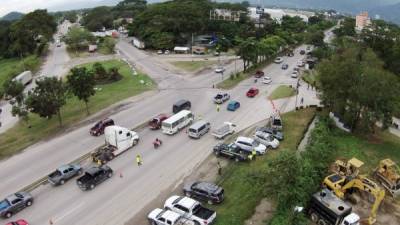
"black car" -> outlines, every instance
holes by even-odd
[[[248,160],[248,153],[242,151],[238,146],[233,143],[229,144],[229,145],[221,143],[220,143],[213,148],[214,154],[217,156],[224,156],[228,158],[233,159],[237,162],[241,161],[245,161]]]
[[[221,203],[224,199],[224,189],[220,187],[215,184],[207,182],[193,182],[191,183],[185,184],[184,188],[183,189],[184,194],[188,197],[195,198],[203,201],[207,201],[208,204],[212,204]]]
[[[110,167],[106,165],[101,165],[103,166],[94,166],[90,168],[86,171],[84,175],[77,179],[77,183],[79,187],[83,190],[89,190],[94,189],[95,186],[112,177],[113,173],[113,171]]]
[[[305,50],[301,50],[300,53],[301,55],[305,55],[306,53],[306,51]]]
[[[282,141],[284,139],[284,135],[283,132],[277,130],[270,127],[260,127],[255,130],[258,131],[259,131],[267,133],[272,135],[272,136],[280,141]]]

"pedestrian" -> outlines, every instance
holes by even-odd
[[[214,83],[212,86],[213,90],[215,87]]]
[[[303,104],[304,100],[302,96],[300,103],[301,104]]]
[[[220,106],[218,104],[216,107],[217,112],[221,111],[220,110]]]
[[[256,157],[256,153],[257,154],[255,149],[253,149],[251,155],[252,153],[252,157],[255,161]]]
[[[307,84],[307,90],[309,90],[309,86],[310,86],[308,82]]]
[[[218,175],[222,175],[222,168],[220,163],[218,160],[217,164],[218,170]]]
[[[140,166],[143,164],[142,158],[141,158],[140,154],[137,154],[136,159],[137,165]]]

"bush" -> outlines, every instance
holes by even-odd
[[[119,68],[117,67],[112,67],[107,71],[102,64],[97,62],[98,63],[93,64],[92,70],[94,74],[95,78],[97,84],[103,84],[117,81],[121,79],[123,77],[122,76],[119,72]]]

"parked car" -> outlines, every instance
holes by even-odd
[[[291,75],[291,78],[298,78],[298,72],[297,71],[293,71]]]
[[[162,50],[158,50],[157,53],[159,55],[163,54],[163,51]]]
[[[221,104],[230,99],[230,95],[227,93],[218,93],[214,98],[214,102],[217,104]]]
[[[275,149],[279,147],[279,141],[271,135],[269,133],[265,133],[260,131],[256,131],[254,135],[254,140],[255,140],[264,145],[268,148],[272,148]]]
[[[300,70],[301,69],[297,66],[296,65],[293,69],[293,71],[295,71],[299,72]]]
[[[169,118],[170,117],[166,114],[160,114],[158,115],[151,120],[150,120],[148,124],[150,128],[150,129],[155,130],[160,129],[163,121]]]
[[[262,79],[262,83],[266,84],[270,84],[272,81],[271,77],[266,76]]]
[[[239,136],[236,140],[235,143],[236,145],[244,151],[251,153],[254,149],[258,155],[261,155],[266,153],[266,146],[258,142],[251,138]]]
[[[218,127],[212,131],[212,135],[217,139],[222,139],[228,135],[234,134],[236,125],[230,122],[224,122],[224,124]]]
[[[207,202],[208,204],[212,204],[221,203],[224,199],[224,189],[215,184],[207,182],[203,182],[199,181],[201,182],[191,182],[184,185],[183,190],[185,196]]]
[[[148,216],[149,223],[152,225],[196,225],[193,221],[185,218],[181,215],[178,213],[171,211],[172,210],[162,209],[156,208],[149,213]]]
[[[284,136],[283,132],[277,130],[270,127],[260,127],[256,129],[256,131],[260,131],[265,133],[269,133],[270,134],[278,140],[280,141],[284,140]]]
[[[55,171],[48,175],[48,179],[49,183],[55,186],[56,185],[62,185],[67,181],[77,175],[82,173],[82,169],[80,165],[76,164],[67,164],[69,165],[65,165],[61,166],[55,170]]]
[[[274,61],[274,63],[279,64],[283,62],[283,58],[281,57],[277,57]]]
[[[22,219],[18,219],[20,220],[10,222],[5,225],[29,225],[29,224],[26,220]]]
[[[282,64],[281,69],[285,70],[289,68],[289,65],[285,63],[286,64]]]
[[[33,203],[33,196],[27,192],[18,192],[11,195],[10,195],[0,202],[0,216],[5,218],[9,218],[13,215],[27,207],[31,206]]]
[[[306,64],[302,61],[300,61],[297,63],[297,67],[304,67],[305,65]]]
[[[225,68],[221,66],[219,67],[218,67],[215,69],[215,73],[223,73],[225,70]]]
[[[264,72],[260,70],[257,70],[254,76],[256,77],[254,78],[260,78],[264,76]]]
[[[164,205],[164,208],[167,209],[171,210],[177,213],[190,220],[192,220],[201,225],[207,225],[212,224],[216,217],[216,212],[212,210],[208,209],[204,207],[197,201],[188,197],[175,196],[171,196],[171,197],[167,199]]]
[[[251,88],[247,91],[246,96],[249,97],[254,97],[259,93],[259,89],[252,87],[254,88]]]
[[[294,53],[295,52],[291,51],[287,53],[286,56],[291,57],[295,56],[294,55]]]
[[[300,50],[300,54],[302,55],[306,54],[306,51],[304,50]]]
[[[191,102],[188,100],[182,99],[180,100],[173,105],[173,110],[172,110],[175,114],[183,110],[190,110],[191,108]]]
[[[90,130],[90,134],[94,136],[99,136],[103,134],[104,134],[104,129],[109,126],[115,125],[114,121],[112,119],[108,118],[106,118],[96,123]]]
[[[283,123],[281,117],[278,115],[273,115],[272,117],[271,115],[270,122],[271,126],[273,129],[281,131],[283,128]]]
[[[168,55],[169,53],[170,55],[170,51],[169,50],[165,50],[164,54]]]
[[[243,152],[240,147],[233,143],[229,144],[220,143],[215,146],[214,145],[213,151],[214,153],[217,157],[222,156],[235,160],[236,162],[245,161],[249,159],[248,157],[249,153],[247,152]]]
[[[239,107],[240,109],[240,103],[237,101],[230,101],[228,105],[227,106],[227,110],[230,111],[236,111]]]
[[[77,179],[77,184],[81,190],[90,190],[94,189],[97,185],[112,177],[113,173],[113,171],[110,167],[106,165],[101,165],[103,166],[94,166],[90,168],[86,171],[84,175]]]

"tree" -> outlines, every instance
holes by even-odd
[[[309,36],[308,43],[315,46],[319,47],[324,45],[324,38],[325,36],[323,31],[316,31],[318,32],[311,33]]]
[[[98,62],[97,62],[93,64],[93,68],[92,68],[94,73],[95,79],[95,80],[102,81],[108,80],[108,76],[107,72],[102,64]]]
[[[58,79],[54,77],[47,77],[42,80],[36,82],[37,86],[33,90],[28,96],[26,100],[26,105],[30,112],[37,114],[41,117],[51,119],[54,115],[58,115],[59,125],[62,126],[61,109],[66,103],[66,88],[61,79]]]
[[[85,68],[86,67],[82,67],[78,68],[73,68],[70,73],[67,77],[67,81],[68,85],[69,88],[76,97],[80,100],[85,102],[85,103],[86,108],[88,116],[90,114],[88,105],[89,99],[91,96],[95,95],[95,91],[94,89],[95,85],[95,81],[93,73]]]
[[[71,22],[71,23],[75,23],[76,22],[78,17],[77,18],[77,13],[75,11],[72,11],[65,13],[64,18],[65,19]]]
[[[248,38],[244,40],[240,39],[237,40],[238,44],[239,42],[238,48],[236,53],[243,61],[243,65],[244,71],[248,71],[247,70],[250,65],[250,63],[256,64],[258,60],[258,44],[255,38]]]
[[[354,18],[350,18],[346,17],[341,23],[341,26],[338,28],[334,30],[335,35],[339,36],[337,37],[348,36],[355,36],[356,32],[355,33],[355,28],[356,22]]]
[[[107,29],[112,28],[114,18],[111,12],[111,8],[105,6],[101,6],[91,9],[82,19],[82,23],[88,30],[93,31],[98,31],[102,29],[103,29],[103,27]]]
[[[13,104],[11,112],[13,116],[17,116],[27,122],[29,120],[28,111],[26,108],[25,101],[24,88],[25,88],[23,84],[14,80],[11,79],[6,81],[3,85],[5,95],[10,96],[10,97],[15,99],[17,101]]]
[[[113,53],[114,51],[115,46],[116,44],[116,40],[114,38],[110,37],[105,37],[101,43],[100,44],[100,48],[104,49],[106,53]]]
[[[95,37],[88,31],[84,29],[76,27],[72,27],[69,31],[66,36],[65,41],[68,46],[68,48],[74,51],[78,51],[82,50],[87,49],[89,44],[93,43],[95,41]]]

